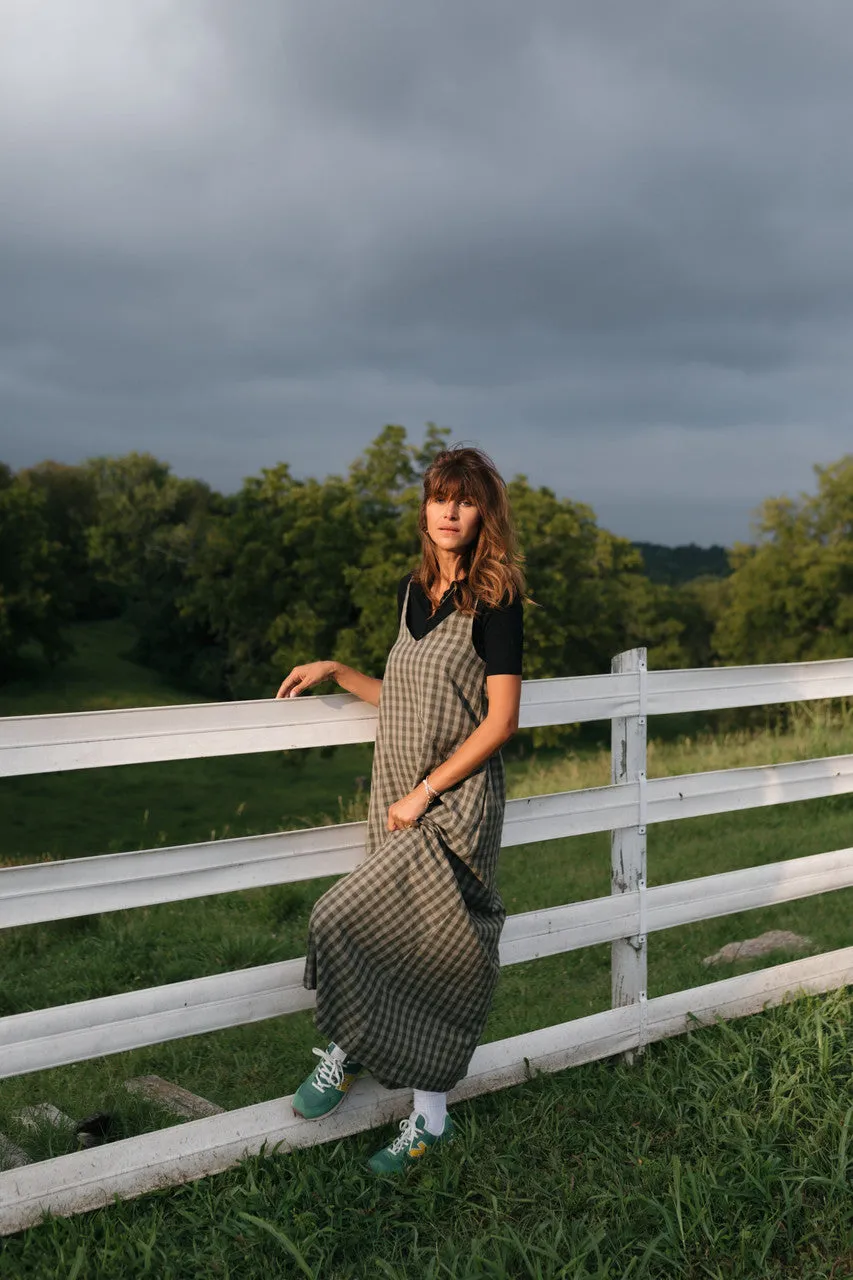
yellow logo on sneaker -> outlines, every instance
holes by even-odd
[[[416,1146],[410,1147],[409,1154],[410,1157],[415,1158],[422,1156],[427,1150],[427,1145],[422,1139]]]

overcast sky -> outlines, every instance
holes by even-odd
[[[145,449],[226,491],[263,466],[286,460],[300,477],[341,473],[387,422],[402,423],[415,443],[432,420],[491,453],[506,478],[518,474],[593,506],[602,524],[633,539],[710,543],[748,537],[751,512],[764,496],[814,489],[812,467],[853,451],[850,402],[853,391],[853,4],[844,0],[144,0],[0,0],[0,456],[14,466]]]

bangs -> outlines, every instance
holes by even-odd
[[[458,501],[465,499],[476,501],[482,498],[482,484],[478,482],[479,478],[473,470],[455,460],[451,459],[443,464],[434,465],[425,479],[425,500]]]

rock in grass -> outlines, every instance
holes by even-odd
[[[702,962],[705,966],[742,959],[759,957],[777,950],[796,951],[805,949],[813,945],[811,939],[791,931],[779,930],[770,930],[754,938],[728,943],[715,953],[704,958]]]
[[[0,1132],[0,1171],[23,1166],[31,1163],[31,1157],[25,1151]]]
[[[59,1129],[71,1129],[75,1126],[73,1120],[51,1103],[40,1103],[25,1107],[14,1113],[14,1117],[23,1129],[35,1130],[43,1126],[49,1126]]]

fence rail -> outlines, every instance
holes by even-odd
[[[646,779],[645,729],[648,715],[853,696],[853,660],[648,673],[643,649],[618,656],[611,675],[524,682],[520,726],[613,720],[613,783],[607,786],[513,800],[507,803],[503,847],[607,830],[612,832],[612,896],[509,916],[501,940],[501,962],[512,964],[609,941],[613,948],[613,1008],[601,1014],[480,1046],[452,1101],[522,1080],[530,1069],[551,1070],[619,1052],[630,1053],[655,1039],[681,1032],[692,1022],[751,1013],[799,988],[820,991],[853,981],[853,946],[651,1000],[646,999],[646,939],[648,932],[853,886],[853,848],[647,888],[645,840],[647,824],[851,792],[853,788],[853,754],[784,764]],[[342,874],[363,858],[365,823],[349,824],[0,869],[0,928]],[[0,719],[0,776],[370,741],[375,736],[376,710],[347,695]],[[370,1087],[346,1113],[314,1127],[287,1117],[287,1098],[0,1174],[0,1234],[37,1222],[43,1208],[66,1214],[216,1171],[268,1141],[293,1146],[334,1139],[406,1113],[409,1095]],[[314,1006],[314,993],[302,988],[303,958],[0,1018],[0,1078],[278,1016]]]
[[[376,709],[348,694],[277,701],[271,699],[4,718],[0,750],[0,777],[126,764],[369,742],[375,737]],[[647,672],[645,714],[659,715],[853,696],[853,658],[818,662]],[[605,675],[524,681],[520,717],[520,728],[587,722],[639,715],[640,686],[634,672]]]
[[[6,1077],[274,1017],[313,1007],[315,994],[302,987],[303,958],[5,1017],[0,1075]],[[827,853],[650,888],[646,892],[646,930],[651,932],[853,886],[853,847]],[[510,965],[640,934],[640,893],[636,891],[508,916],[500,943],[501,965]]]
[[[0,869],[0,927],[35,923],[341,874],[353,869],[363,857],[366,823],[358,822],[273,834],[89,857]],[[659,778],[646,782],[646,820],[648,824],[840,794],[853,790],[853,754],[831,758]],[[501,847],[508,847],[627,827],[637,815],[640,786],[637,782],[508,800]]]

